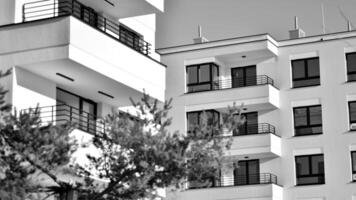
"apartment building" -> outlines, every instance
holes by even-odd
[[[307,37],[301,29],[290,30],[290,39],[279,41],[266,34],[227,39],[209,42],[203,37],[196,38],[193,44],[158,49],[163,63],[167,64],[166,98],[173,98],[173,109],[170,115],[174,118],[171,129],[186,133],[190,123],[198,123],[203,110],[211,121],[220,121],[219,116],[235,103],[243,106],[242,114],[246,119],[244,125],[228,134],[233,135],[233,144],[225,156],[231,156],[239,165],[227,171],[221,171],[219,180],[212,180],[209,188],[197,188],[189,184],[184,192],[169,192],[166,199],[238,200],[356,200],[356,40],[356,31],[351,31]]]
[[[7,101],[13,105],[15,109],[20,110],[39,107],[42,123],[50,122],[54,123],[67,122],[73,122],[77,124],[77,128],[73,131],[73,135],[78,136],[80,142],[84,138],[90,138],[90,134],[106,130],[102,118],[114,110],[120,109],[125,111],[131,107],[130,97],[137,100],[141,99],[143,90],[152,97],[161,101],[165,101],[165,80],[166,66],[160,62],[160,57],[155,51],[155,29],[156,13],[164,11],[164,0],[42,0],[38,1],[30,0],[0,0],[0,64],[2,72],[12,68],[12,74],[0,80],[2,86],[9,90]],[[76,151],[78,162],[84,163],[85,154],[90,151],[84,148]]]

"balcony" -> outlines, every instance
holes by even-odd
[[[260,174],[255,174],[247,176],[241,176],[229,179],[225,178],[221,178],[221,180],[216,181],[207,188],[195,188],[191,184],[189,189],[183,192],[174,192],[168,193],[167,198],[168,200],[179,199],[203,199],[207,200],[224,199],[260,199],[277,200],[282,200],[283,193],[282,188],[278,185],[277,176],[269,173],[264,173]]]
[[[274,109],[279,107],[279,90],[275,87],[273,79],[265,75],[256,75],[258,76],[253,76],[231,79],[233,78],[226,78],[220,77],[219,80],[208,83],[191,85],[187,86],[188,91],[185,97],[187,104],[187,111],[203,110],[210,109],[226,108],[228,105],[232,105],[235,101],[236,105],[244,104],[245,108],[249,110],[257,110]]]
[[[234,136],[231,148],[226,154],[228,156],[232,156],[238,159],[242,159],[247,156],[251,159],[270,158],[281,156],[281,140],[280,136],[276,134],[276,131],[274,126],[270,124],[266,123],[262,123],[258,124],[253,124],[240,126],[238,130],[235,130],[229,133],[225,133],[224,135],[229,136]]]
[[[107,35],[115,39],[119,42],[145,55],[150,55],[150,48],[151,44],[145,41],[140,34],[136,33],[123,25],[112,21],[100,15],[96,11],[89,7],[75,0],[71,1],[67,0],[66,1],[47,0],[37,1],[23,4],[23,22],[57,17],[66,16],[70,15],[89,25]]]
[[[88,98],[97,100],[114,107],[132,106],[129,96],[136,100],[141,99],[143,90],[152,97],[161,101],[165,100],[165,78],[166,66],[146,55],[146,49],[143,41],[131,38],[123,29],[118,29],[111,25],[108,21],[104,22],[97,20],[98,24],[106,23],[101,29],[92,25],[93,21],[84,21],[73,15],[68,16],[54,17],[1,27],[0,32],[0,54],[4,55],[2,59],[4,63],[8,63],[9,67],[16,66],[22,75],[18,74],[17,82],[34,82],[26,74],[31,74],[34,79],[46,79],[49,84],[37,86],[46,91],[55,91],[56,86]],[[50,17],[47,12],[44,17]],[[112,35],[119,34],[118,38]],[[29,87],[28,83],[22,86]]]

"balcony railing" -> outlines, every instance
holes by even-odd
[[[56,125],[60,124],[69,123],[74,124],[76,128],[91,134],[104,133],[107,128],[108,128],[103,121],[99,119],[94,115],[71,106],[63,104],[58,105],[42,107],[38,108],[40,118],[42,124],[47,124],[51,123]]]
[[[195,181],[192,181],[188,182],[188,189],[210,188],[220,187],[237,186],[249,185],[266,184],[278,184],[277,176],[273,174],[269,173],[263,173],[259,174],[239,175],[231,177],[223,177],[217,180],[214,180],[214,178],[207,178],[207,182],[208,182],[207,186],[202,186],[199,184],[193,182]]]
[[[276,135],[275,127],[273,125],[266,123],[260,123],[258,124],[252,124],[244,125],[240,126],[237,130],[233,130],[233,136],[251,135],[260,134],[268,134],[268,133]]]
[[[75,17],[87,24],[111,37],[129,47],[145,55],[150,55],[150,48],[151,44],[145,41],[142,36],[130,29],[121,24],[112,21],[100,15],[93,9],[75,0],[41,0],[43,1],[38,1],[26,3],[23,6],[23,21],[30,21],[42,19],[51,18],[70,15]]]
[[[268,84],[274,86],[274,80],[266,75],[258,75],[256,76],[251,76],[236,78],[226,78],[220,77],[219,80],[210,81],[210,82],[197,83],[193,83],[187,84],[187,93],[201,92],[206,91],[219,90],[244,87],[262,85],[266,85]]]
[[[255,76],[250,76],[238,78],[231,78],[223,79],[216,81],[214,81],[213,89],[216,90],[232,88],[247,87],[249,86],[266,85],[268,84],[274,86],[274,82],[273,79],[266,75],[259,75]]]

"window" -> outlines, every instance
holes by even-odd
[[[292,72],[293,88],[304,87],[309,86],[320,85],[320,80],[319,63],[319,59],[320,58],[316,57],[315,58],[311,58],[295,60],[292,61]]]
[[[193,131],[196,126],[202,123],[204,115],[204,113],[207,121],[207,125],[210,126],[214,126],[219,125],[220,115],[216,110],[208,110],[204,111],[200,111],[188,112],[187,115],[187,122],[188,128],[187,126],[188,132]]]
[[[56,94],[56,98],[57,103],[56,108],[56,119],[57,123],[64,122],[72,122],[77,124],[78,128],[84,131],[91,133],[96,133],[96,124],[97,104],[93,101],[67,91],[57,87]]]
[[[298,107],[293,109],[294,111],[294,120],[295,134],[296,136],[311,135],[318,134],[322,134],[322,116],[321,105],[314,105],[316,106]]]
[[[351,153],[352,165],[352,174],[355,175],[356,173],[356,151],[352,151]],[[354,182],[356,182],[356,180],[353,179]]]
[[[352,52],[354,53],[347,53],[346,55],[347,69],[347,73],[348,81],[356,81],[356,52]]]
[[[186,67],[187,85],[187,87],[188,93],[193,92],[206,91],[215,89],[214,88],[214,84],[217,84],[214,81],[218,80],[219,74],[219,70],[217,65],[213,63],[207,63],[205,64],[194,65],[188,66]]]
[[[320,154],[316,155],[295,156],[296,167],[296,171],[297,185],[301,185],[320,184],[324,184],[325,182],[324,167],[324,163],[323,154]]]
[[[350,124],[355,123],[356,123],[356,101],[351,101],[353,102],[349,102],[349,116]]]
[[[252,86],[257,85],[256,66],[257,65],[252,65],[254,66],[239,67],[235,68],[231,68],[232,86],[232,88],[243,87],[248,86]]]

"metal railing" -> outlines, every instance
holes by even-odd
[[[265,184],[278,184],[277,176],[273,174],[269,173],[261,173],[259,174],[239,175],[231,177],[221,177],[220,179],[214,180],[214,178],[208,178],[206,179],[208,183],[207,185],[202,186],[198,183],[194,183],[194,181],[189,181],[188,184],[188,189],[209,188],[221,187],[236,186],[250,185]]]
[[[59,105],[47,106],[38,108],[38,113],[41,120],[41,124],[47,124],[51,123],[55,125],[63,124],[65,123],[69,123],[73,124],[77,128],[81,130],[91,134],[104,133],[108,127],[105,125],[104,120],[96,118],[98,117],[89,113],[81,110],[77,108],[64,104],[57,104]],[[30,109],[25,109],[26,112]]]
[[[230,78],[219,77],[219,80],[210,81],[210,82],[199,83],[195,83],[187,84],[187,93],[191,93],[207,91],[219,90],[244,87],[262,85],[266,85],[268,84],[274,86],[274,80],[266,75],[258,75],[256,76],[250,76],[238,78],[234,78],[228,77]]]
[[[112,21],[100,15],[93,9],[75,0],[43,0],[23,4],[23,22],[50,18],[71,15],[77,18],[83,22],[104,33],[110,36],[118,41],[135,50],[145,55],[150,55],[150,48],[151,44],[145,41],[142,36],[126,27],[125,26]]]
[[[238,78],[229,78],[218,80],[213,82],[213,90],[218,90],[223,89],[234,88],[252,86],[261,85],[265,85],[269,84],[273,86],[274,86],[274,82],[273,79],[266,75],[258,75],[256,76],[249,76]]]
[[[233,136],[251,135],[260,134],[266,134],[270,133],[276,135],[275,127],[272,125],[268,123],[261,123],[257,124],[253,124],[243,125],[238,128],[239,129],[233,130]]]

